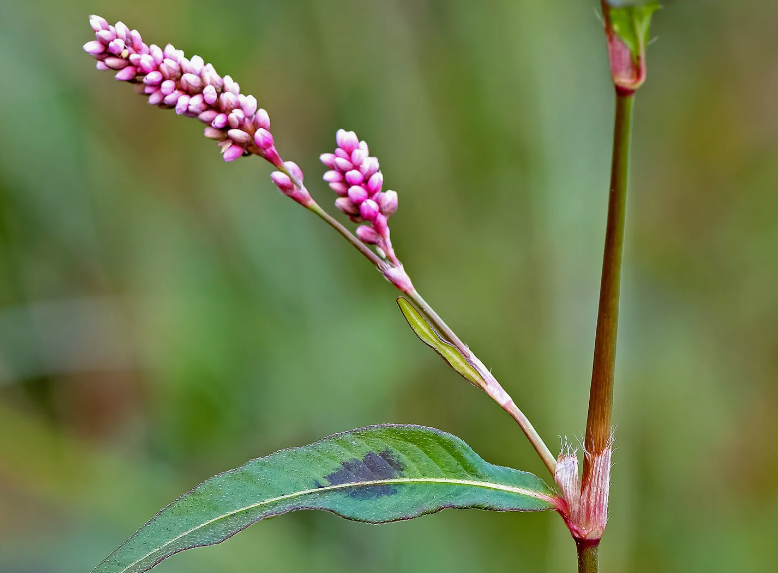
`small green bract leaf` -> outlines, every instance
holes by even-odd
[[[649,40],[649,33],[652,15],[661,7],[659,2],[655,0],[639,3],[618,2],[611,0],[608,10],[613,31],[617,34],[629,49],[635,59],[642,55]]]
[[[471,383],[480,388],[484,388],[486,383],[476,370],[470,365],[455,347],[441,338],[433,328],[411,304],[404,297],[398,297],[397,302],[408,323],[418,337],[427,345],[435,350],[450,366]]]
[[[325,510],[349,519],[371,523],[381,523],[410,519],[447,508],[473,508],[501,511],[538,511],[556,508],[557,497],[542,480],[531,474],[487,463],[459,438],[437,430],[418,426],[388,425],[369,427],[331,436],[308,446],[280,451],[267,457],[254,460],[239,468],[213,477],[166,507],[100,564],[92,573],[142,573],[176,553],[187,549],[219,543],[259,520],[297,510],[310,509]]]

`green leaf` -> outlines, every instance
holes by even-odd
[[[630,50],[635,60],[643,54],[648,43],[652,15],[661,7],[659,2],[655,0],[639,3],[616,2],[612,0],[608,9],[610,22],[613,30]]]
[[[450,366],[471,383],[480,388],[484,388],[486,383],[474,367],[469,364],[458,350],[451,344],[443,340],[434,329],[410,303],[404,297],[398,297],[397,302],[408,323],[418,337],[427,345],[435,350]]]
[[[314,509],[329,511],[348,519],[372,523],[381,523],[410,519],[447,508],[474,508],[499,511],[538,511],[556,508],[557,496],[542,480],[531,474],[487,463],[460,439],[438,430],[417,426],[386,425],[370,427],[334,435],[308,446],[280,451],[267,457],[254,460],[239,468],[213,477],[167,506],[94,569],[92,573],[138,573],[146,571],[173,554],[187,549],[219,543],[259,520],[297,510]]]

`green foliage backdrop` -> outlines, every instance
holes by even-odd
[[[395,291],[329,228],[273,189],[267,166],[257,159],[225,164],[198,124],[150,107],[80,50],[91,35],[86,16],[93,12],[140,30],[148,42],[171,43],[229,73],[270,112],[279,149],[302,166],[317,200],[329,204],[317,156],[333,148],[336,128],[355,129],[381,160],[388,187],[400,193],[400,212],[392,219],[394,243],[421,292],[492,369],[549,442],[584,431],[605,214],[612,108],[604,41],[591,1],[321,0],[70,2],[3,0],[0,4],[0,558],[2,573],[88,571],[167,502],[204,479],[253,458],[356,427],[385,422],[426,424],[459,435],[489,462],[543,474],[545,470],[509,417],[459,377],[412,335],[394,301]],[[768,0],[671,3],[655,18],[647,84],[637,98],[634,180],[630,202],[615,419],[619,423],[610,525],[601,557],[606,571],[769,571],[778,523],[778,295],[778,63],[778,4]],[[159,566],[160,573],[263,570],[336,572],[571,571],[575,552],[565,525],[553,514],[524,515],[448,511],[416,521],[376,527],[347,522],[327,514],[299,513],[259,524],[220,546],[180,555]]]

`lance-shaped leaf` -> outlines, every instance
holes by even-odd
[[[410,303],[404,297],[398,297],[397,302],[406,320],[417,336],[427,345],[432,348],[456,371],[474,385],[482,389],[486,387],[486,383],[477,371],[469,364],[458,350],[451,344],[443,340],[434,329]]]
[[[447,508],[474,508],[499,511],[538,511],[557,508],[558,496],[537,477],[528,473],[487,463],[461,440],[447,433],[426,427],[386,425],[370,427],[334,435],[308,446],[280,451],[209,479],[162,510],[96,568],[92,573],[140,573],[150,569],[167,557],[187,549],[219,543],[259,520],[297,510],[316,509],[328,511],[349,519],[371,523],[381,523],[410,519]]]

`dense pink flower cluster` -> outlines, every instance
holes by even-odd
[[[379,253],[394,264],[399,265],[391,244],[387,218],[396,212],[398,205],[398,194],[394,191],[382,191],[384,175],[380,172],[378,159],[369,155],[369,149],[365,141],[360,141],[354,132],[347,132],[341,129],[337,133],[336,139],[338,147],[333,154],[322,154],[321,162],[330,169],[323,177],[340,197],[335,202],[338,209],[345,213],[353,222],[364,223],[357,228],[357,236],[365,243],[374,245],[379,249]]]
[[[156,45],[145,45],[138,30],[130,30],[122,21],[110,26],[104,18],[92,15],[89,20],[97,39],[84,44],[84,50],[97,59],[97,69],[115,71],[117,80],[134,83],[138,93],[148,96],[150,104],[175,110],[177,114],[198,119],[207,125],[204,135],[208,138],[219,142],[225,161],[232,161],[244,155],[257,154],[280,168],[284,166],[274,145],[269,116],[264,109],[258,109],[257,99],[241,94],[239,85],[229,76],[219,76],[211,64],[206,64],[200,56],[186,58],[184,52],[169,44],[163,49]]]

